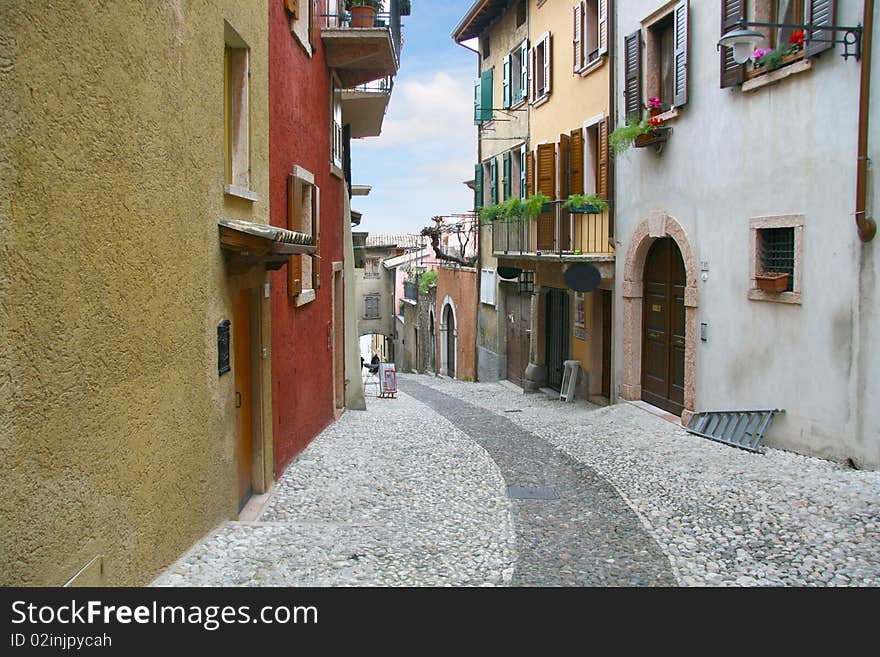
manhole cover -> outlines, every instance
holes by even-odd
[[[512,499],[551,500],[555,500],[560,498],[559,493],[553,488],[529,488],[508,486],[508,497]]]

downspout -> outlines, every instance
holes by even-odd
[[[608,22],[608,59],[607,63],[609,70],[609,134],[616,124],[617,116],[616,105],[616,25],[617,9],[614,3],[609,3]],[[615,255],[615,278],[611,293],[612,305],[611,330],[610,340],[611,344],[609,383],[609,402],[613,404],[618,402],[616,373],[615,325],[614,316],[616,309],[616,288],[623,283],[617,281],[617,272],[616,261],[619,256]],[[616,255],[617,254],[616,223],[616,177],[617,159],[613,155],[612,150],[609,146],[609,187],[608,220],[611,234],[609,237]]]
[[[872,35],[874,0],[864,0],[864,11],[861,62],[861,74],[859,106],[858,147],[857,174],[856,207],[855,217],[860,240],[866,243],[871,241],[876,233],[876,221],[866,215],[867,195],[868,138],[872,42]]]

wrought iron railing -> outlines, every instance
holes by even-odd
[[[365,29],[386,28],[390,31],[396,57],[398,61],[403,44],[400,5],[400,0],[390,0],[388,12],[378,12],[368,23],[364,23],[364,18],[355,16],[349,11],[342,9],[343,3],[339,1],[340,8],[337,13],[321,14],[319,18],[322,29]]]
[[[545,211],[537,218],[527,221],[514,221],[497,220],[492,223],[492,244],[494,254],[575,256],[584,255],[613,255],[615,251],[613,245],[613,229],[608,211],[596,212],[573,212],[563,207],[564,201],[555,201],[545,205]]]
[[[377,93],[391,93],[394,85],[394,78],[390,76],[354,87],[348,90],[350,91],[366,92]]]

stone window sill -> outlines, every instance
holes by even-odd
[[[796,74],[805,72],[812,69],[812,59],[801,59],[794,62],[774,71],[763,73],[744,82],[741,87],[743,92],[753,92],[764,87],[777,83],[786,78]]]
[[[230,196],[246,200],[252,202],[258,202],[259,200],[257,193],[246,188],[227,184],[224,187],[224,194]]]
[[[545,94],[540,97],[531,104],[535,108],[539,107],[549,101],[550,97],[550,94]]]
[[[749,290],[748,299],[755,301],[763,301],[787,304],[802,305],[801,292],[782,292],[780,293],[770,292],[754,287]]]
[[[344,173],[342,169],[336,165],[331,162],[330,169],[331,174],[341,180],[345,179],[344,178]]]
[[[315,300],[316,298],[316,293],[314,289],[305,289],[296,297],[295,304],[296,307],[300,307]]]
[[[607,54],[603,54],[596,59],[589,63],[583,68],[578,72],[583,78],[603,66],[607,58]]]

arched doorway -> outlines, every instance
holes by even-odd
[[[646,316],[654,313],[654,302],[649,302],[646,282],[655,280],[656,276],[647,274],[648,256],[652,253],[662,265],[662,249],[668,249],[666,257],[671,258],[674,252],[677,256],[675,267],[680,267],[678,259],[683,263],[684,275],[682,280],[680,269],[675,276],[669,275],[676,284],[668,283],[674,290],[674,294],[667,293],[667,298],[683,295],[683,303],[676,299],[667,310],[674,314],[668,318],[677,320],[677,326],[667,324],[669,347],[666,353],[670,358],[668,367],[676,387],[683,388],[683,402],[671,399],[680,410],[682,422],[686,424],[692,416],[696,403],[696,373],[698,324],[698,263],[687,233],[674,217],[659,210],[650,214],[635,227],[630,238],[624,263],[624,279],[621,286],[622,296],[621,330],[622,337],[620,397],[627,400],[643,400],[642,388],[644,383],[643,369],[647,358],[645,341],[647,329],[644,325]],[[651,251],[655,244],[668,239],[667,246],[660,245],[657,252]],[[654,359],[665,359],[662,352],[652,354]],[[658,286],[652,293],[662,294]],[[664,396],[668,399],[674,395],[670,392]],[[682,364],[680,355],[683,351],[684,357]],[[673,346],[676,354],[672,357]]]
[[[673,239],[666,237],[654,241],[647,255],[644,271],[644,291],[642,317],[642,368],[641,395],[643,400],[678,415],[682,414],[684,406],[686,325],[685,318],[685,303],[686,273],[680,250]]]
[[[444,312],[444,324],[446,333],[445,340],[446,367],[445,372],[450,378],[455,378],[456,368],[456,329],[455,316],[451,305],[446,305]]]

